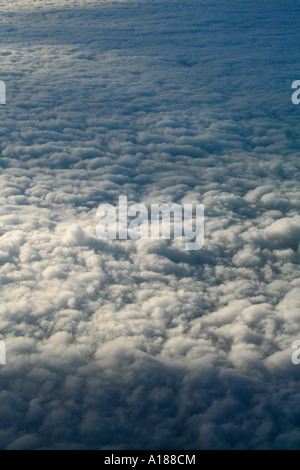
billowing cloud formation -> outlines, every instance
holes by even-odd
[[[300,448],[299,368],[291,363],[292,343],[299,338],[300,303],[299,298],[299,109],[291,103],[291,82],[299,77],[299,6],[297,2],[226,2],[186,1],[128,2],[2,0],[1,5],[1,79],[7,82],[7,106],[1,107],[0,154],[1,182],[0,268],[1,290],[0,338],[7,341],[7,366],[0,366],[0,447],[4,449],[207,449]],[[101,202],[116,203],[122,193],[132,202],[204,202],[206,210],[206,247],[198,252],[186,252],[183,241],[101,241],[96,238],[96,209]]]

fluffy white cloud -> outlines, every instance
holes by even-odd
[[[0,153],[0,269],[1,291],[0,338],[7,341],[7,365],[0,368],[0,447],[4,449],[69,448],[192,449],[299,448],[299,369],[291,363],[292,343],[299,335],[299,109],[290,103],[290,83],[299,76],[298,15],[291,15],[285,3],[230,2],[168,1],[59,1],[0,1],[1,79],[7,81],[7,105],[1,108]],[[206,204],[206,247],[198,252],[187,252],[181,240],[100,241],[96,237],[96,208],[103,202],[116,204],[121,194],[127,194],[130,202],[197,202]],[[300,7],[292,0],[294,11]]]

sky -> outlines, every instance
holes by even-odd
[[[158,449],[178,450],[225,449],[300,449],[300,367],[291,362],[293,341],[300,339],[299,250],[300,220],[299,182],[300,108],[292,103],[292,82],[300,79],[300,6],[296,0],[227,0],[129,0],[117,1],[75,0],[0,0],[0,78],[7,86],[7,105],[0,105],[0,339],[6,343],[7,365],[0,365],[0,449]],[[116,205],[120,195],[126,195],[131,203],[197,203],[205,205],[205,246],[200,251],[186,251],[183,240],[99,240],[96,235],[97,207],[105,202]]]

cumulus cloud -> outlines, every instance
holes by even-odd
[[[0,267],[1,293],[0,338],[7,342],[7,366],[0,366],[0,448],[7,449],[299,449],[299,370],[291,361],[293,340],[299,339],[299,226],[299,109],[291,103],[290,83],[298,77],[299,6],[292,0],[293,16],[285,2],[235,2],[177,1],[7,0],[1,3],[1,79],[7,83],[7,106],[1,106],[0,155],[1,182]],[[182,240],[105,241],[96,239],[96,210],[100,203],[116,204],[120,195],[127,195],[129,203],[204,203],[206,212],[206,238],[203,250],[188,253]]]

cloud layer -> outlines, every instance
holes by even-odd
[[[7,82],[7,105],[1,108],[0,153],[1,183],[0,265],[1,295],[0,338],[7,342],[7,366],[0,366],[0,448],[5,449],[283,449],[300,448],[300,419],[299,368],[291,363],[292,343],[299,338],[300,303],[299,256],[299,109],[291,103],[291,83],[299,77],[299,5],[295,2],[242,2],[170,1],[101,2],[91,1],[6,1],[2,3],[0,38],[1,79]],[[96,236],[96,209],[100,203],[116,203],[123,193],[132,202],[204,202],[206,211],[206,247],[198,252],[186,252],[183,240],[99,241]]]

